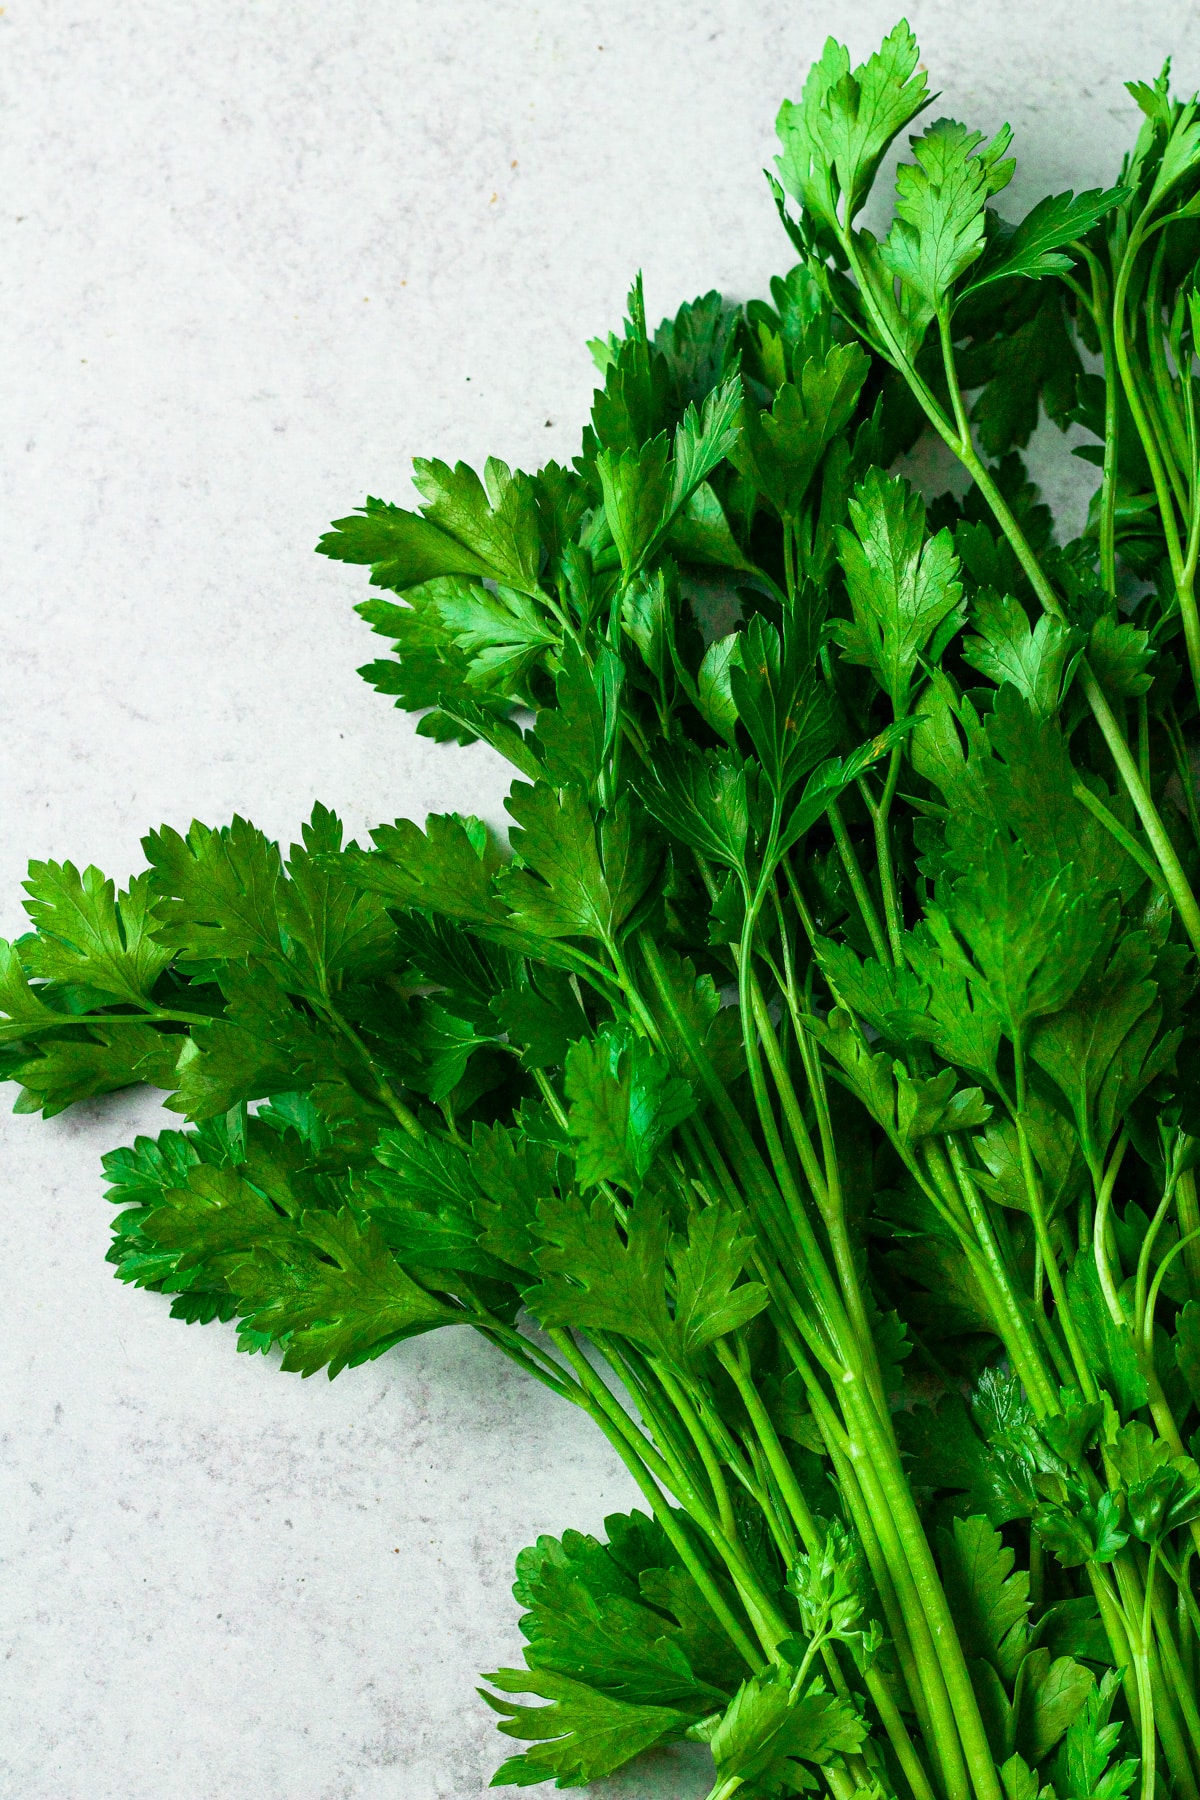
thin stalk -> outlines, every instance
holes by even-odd
[[[1200,1753],[1200,1713],[1192,1687],[1187,1678],[1176,1642],[1171,1615],[1165,1599],[1160,1592],[1156,1569],[1147,1577],[1155,1641],[1160,1661],[1182,1721],[1191,1750],[1188,1773],[1191,1778],[1188,1789],[1191,1800],[1195,1800],[1198,1792],[1195,1776],[1197,1758]]]
[[[1092,1245],[1099,1284],[1113,1324],[1123,1328],[1127,1322],[1111,1270],[1109,1240],[1109,1213],[1115,1186],[1129,1141],[1127,1131],[1122,1130],[1098,1190]]]
[[[892,1498],[898,1490],[912,1505],[894,1446],[878,1443],[866,1450],[855,1432],[848,1436],[816,1377],[794,1333],[777,1317],[780,1338],[805,1383],[813,1411],[834,1463],[840,1489],[854,1507],[853,1516],[871,1566],[927,1746],[941,1773],[948,1800],[963,1800],[970,1784],[940,1660],[907,1555],[893,1518]],[[843,1406],[856,1387],[848,1370],[837,1385]],[[985,1800],[998,1800],[989,1790]]]
[[[1169,241],[1168,232],[1162,231],[1154,253],[1143,309],[1151,377],[1157,406],[1152,421],[1176,501],[1184,518],[1188,512],[1188,498],[1185,472],[1188,467],[1188,447],[1186,425],[1175,384],[1167,363],[1162,314],[1162,291],[1165,257]]]
[[[652,1359],[651,1366],[662,1388],[681,1419],[703,1463],[723,1530],[730,1541],[738,1541],[738,1528],[726,1482],[712,1444],[681,1385],[664,1365]]]
[[[872,1666],[867,1670],[864,1678],[868,1693],[877,1710],[898,1762],[909,1784],[914,1800],[937,1800],[934,1791],[885,1678]]]
[[[1174,1195],[1175,1173],[1170,1170],[1162,1198],[1150,1222],[1140,1248],[1135,1274],[1135,1290],[1133,1330],[1137,1339],[1145,1337],[1146,1308],[1150,1261],[1154,1244],[1164,1223]]]
[[[1025,1311],[1013,1288],[1009,1269],[994,1235],[986,1211],[957,1140],[952,1135],[945,1140],[946,1151],[1002,1305],[1002,1336],[1039,1419],[1055,1414],[1060,1410],[1056,1392],[1046,1372]],[[937,1146],[931,1144],[929,1154],[934,1155]]]
[[[926,1159],[933,1181],[934,1203],[942,1218],[953,1230],[974,1277],[986,1299],[997,1331],[1028,1391],[1038,1394],[1048,1412],[1059,1410],[1054,1391],[1040,1372],[1037,1350],[1016,1298],[965,1164],[959,1156],[963,1179],[956,1181],[938,1143],[931,1139],[925,1146]],[[992,1245],[994,1260],[977,1240],[981,1229]],[[1068,1365],[1065,1378],[1073,1379]]]
[[[908,1482],[897,1455],[875,1418],[869,1396],[857,1392],[853,1381],[847,1383],[848,1414],[863,1433],[863,1447],[889,1516],[894,1520],[904,1563],[908,1567],[922,1613],[934,1641],[940,1669],[970,1776],[979,1800],[1003,1800],[999,1780],[958,1634]]]
[[[1196,780],[1178,718],[1173,703],[1168,705],[1163,715],[1163,721],[1166,728],[1194,842],[1200,849],[1200,815],[1197,810],[1196,791]]]
[[[1132,1573],[1123,1559],[1117,1558],[1113,1564],[1137,1687],[1139,1736],[1141,1763],[1141,1800],[1154,1800],[1157,1741],[1154,1692],[1147,1645],[1142,1627],[1142,1596],[1136,1590]]]
[[[828,1160],[822,1173],[763,998],[756,984],[753,999],[756,1023],[781,1102],[783,1113],[800,1153],[802,1165],[829,1236],[836,1273],[854,1345],[856,1365],[861,1369],[883,1403],[882,1380],[873,1336],[845,1224],[844,1206],[837,1176],[836,1159]],[[831,1193],[825,1172],[833,1172],[834,1187]],[[832,1152],[832,1135],[828,1142]]]
[[[903,962],[902,934],[903,922],[893,864],[890,835],[890,813],[898,780],[902,748],[898,743],[891,751],[883,794],[877,803],[871,795],[865,779],[860,779],[858,785],[872,817],[876,854],[892,963],[899,968]]]
[[[481,1304],[476,1303],[476,1317],[471,1322],[476,1331],[528,1373],[560,1397],[579,1405],[585,1404],[584,1391],[558,1362],[515,1329],[496,1319]]]
[[[741,1541],[732,1509],[726,1506],[715,1516],[680,1458],[671,1449],[676,1436],[648,1384],[638,1380],[629,1359],[597,1334],[598,1347],[602,1348],[638,1406],[643,1409],[658,1442],[660,1455],[670,1467],[663,1484],[671,1488],[722,1558],[765,1651],[772,1657],[776,1645],[790,1629],[769,1595],[765,1593]],[[673,1395],[661,1381],[661,1369],[651,1370],[679,1415],[711,1479],[715,1470],[718,1493],[726,1493],[725,1486],[693,1408],[677,1389]],[[639,1446],[645,1441],[635,1432]],[[644,1458],[652,1468],[651,1457]]]
[[[810,1508],[773,1424],[749,1372],[725,1340],[719,1340],[715,1347],[717,1359],[736,1386],[787,1507],[807,1550],[811,1553],[819,1547],[820,1535]]]
[[[867,279],[849,227],[842,228],[842,243],[874,326],[936,431],[968,470],[1013,549],[1042,606],[1056,617],[1065,618],[1062,607],[1016,520],[972,444],[956,376],[951,385],[958,426],[952,425],[892,332]],[[1173,846],[1140,775],[1112,710],[1085,658],[1079,665],[1080,685],[1147,834],[1189,938],[1200,955],[1200,909]],[[1200,690],[1200,624],[1193,596],[1189,610],[1184,608],[1185,630],[1195,632],[1195,657],[1189,635],[1189,652],[1198,694]],[[948,360],[953,367],[952,345]]]
[[[566,1341],[562,1347],[577,1370],[581,1383],[599,1403],[590,1409],[590,1414],[636,1481],[669,1539],[697,1584],[721,1625],[752,1671],[758,1672],[766,1666],[765,1656],[752,1642],[732,1612],[710,1572],[695,1552],[688,1537],[679,1524],[643,1459],[610,1416],[608,1407],[596,1392],[597,1387],[611,1400],[604,1386],[567,1334],[551,1333],[557,1339],[561,1335]]]
[[[1105,386],[1105,429],[1099,529],[1100,572],[1105,592],[1115,599],[1116,593],[1115,521],[1120,415],[1118,394],[1119,376],[1113,350],[1110,322],[1108,281],[1101,260],[1085,245],[1079,245],[1091,273],[1093,298],[1092,313],[1100,340]]]
[[[423,1138],[425,1134],[414,1114],[398,1099],[368,1048],[359,1035],[329,999],[324,999],[320,1005],[330,1020],[355,1049],[369,1070],[376,1087],[377,1096],[411,1137]]]
[[[1025,1085],[1024,1047],[1018,1031],[1013,1034],[1016,1089],[1016,1105],[1013,1117],[1017,1132],[1024,1183],[1038,1243],[1041,1249],[1056,1309],[1080,1388],[1087,1400],[1094,1402],[1099,1396],[1094,1375],[1075,1322],[1050,1234],[1038,1175],[1024,1125]]]
[[[886,966],[892,961],[887,942],[852,840],[845,824],[839,801],[834,799],[827,809],[836,847],[854,897],[877,959]]]
[[[554,1328],[548,1334],[575,1371],[580,1384],[592,1401],[656,1481],[669,1488],[687,1505],[689,1501],[699,1511],[704,1512],[703,1502],[696,1493],[687,1471],[671,1454],[669,1445],[650,1442],[594,1369],[565,1328]]]
[[[1126,296],[1137,255],[1142,246],[1147,221],[1144,216],[1134,227],[1117,273],[1113,298],[1113,332],[1115,353],[1123,387],[1151,472],[1183,624],[1193,686],[1200,698],[1200,619],[1177,528],[1172,483],[1163,462],[1158,435],[1149,418],[1144,397],[1132,365],[1126,319]]]
[[[831,1435],[825,1434],[839,1490],[844,1497],[855,1529],[858,1533],[884,1613],[884,1622],[897,1656],[902,1680],[912,1705],[924,1744],[944,1790],[949,1786],[942,1746],[929,1706],[930,1681],[939,1682],[935,1664],[931,1677],[917,1654],[892,1576],[892,1569],[879,1536],[874,1515],[864,1495],[853,1464]],[[928,1655],[932,1644],[923,1638],[923,1648]]]
[[[1176,1203],[1180,1232],[1189,1240],[1184,1250],[1183,1259],[1194,1298],[1200,1298],[1200,1243],[1195,1236],[1200,1230],[1200,1201],[1198,1201],[1195,1171],[1189,1168],[1180,1173],[1176,1186]]]
[[[28,1032],[29,1039],[36,1040],[42,1029],[59,1030],[64,1027],[77,1026],[83,1027],[100,1026],[107,1028],[124,1024],[166,1023],[170,1022],[194,1026],[210,1025],[219,1021],[221,1015],[196,1014],[176,1009],[143,1006],[137,1013],[98,1012],[79,1014],[53,1014],[46,1026],[31,1026]],[[142,1004],[131,1000],[130,1004]]]
[[[1091,813],[1156,887],[1169,898],[1169,889],[1156,862],[1104,804],[1081,780],[1072,784],[1072,796]],[[1139,767],[1143,761],[1141,745],[1139,751]],[[1148,743],[1145,754],[1148,760]]]
[[[752,1014],[779,1098],[781,1111],[797,1150],[802,1170],[823,1217],[830,1203],[826,1171],[822,1167],[810,1134],[759,984],[754,980],[750,987]]]
[[[713,1103],[727,1140],[734,1167],[749,1192],[758,1196],[767,1210],[770,1234],[783,1243],[786,1235],[778,1236],[781,1219],[779,1197],[759,1150],[717,1073],[688,1016],[678,1005],[665,966],[649,933],[643,932],[639,934],[639,947],[664,1012],[684,1047],[706,1093]]]
[[[913,1559],[896,1515],[905,1508],[897,1486],[905,1477],[891,1466],[893,1455],[864,1440],[856,1431],[851,1437],[851,1458],[863,1495],[878,1532],[883,1555],[895,1587],[916,1664],[916,1677],[928,1709],[930,1725],[929,1748],[938,1760],[948,1800],[965,1800],[972,1787],[981,1800],[997,1800],[987,1790],[986,1772],[969,1769],[966,1747],[960,1732],[962,1692],[953,1693],[948,1664],[952,1659],[934,1629],[912,1565]],[[975,1706],[973,1693],[968,1704]]]
[[[1112,1654],[1114,1666],[1122,1672],[1122,1684],[1131,1719],[1137,1729],[1140,1719],[1140,1691],[1134,1669],[1134,1656],[1123,1609],[1101,1565],[1089,1563],[1086,1567]]]

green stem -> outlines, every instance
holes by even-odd
[[[1170,1610],[1161,1594],[1156,1571],[1152,1569],[1147,1577],[1155,1640],[1160,1660],[1192,1752],[1185,1765],[1189,1779],[1186,1790],[1190,1800],[1195,1800],[1198,1793],[1194,1764],[1200,1752],[1200,1710],[1184,1669],[1175,1638]]]
[[[57,1030],[65,1026],[100,1026],[104,1028],[125,1024],[166,1023],[180,1023],[190,1027],[210,1025],[219,1021],[221,1015],[200,1015],[178,1010],[144,1006],[136,1013],[56,1014],[45,1028]],[[35,1026],[29,1028],[29,1036],[34,1038],[43,1027]]]
[[[1136,1267],[1133,1329],[1137,1340],[1142,1341],[1146,1335],[1147,1292],[1150,1262],[1154,1244],[1164,1223],[1174,1195],[1176,1177],[1173,1169],[1169,1169],[1163,1195],[1146,1231],[1140,1248]]]
[[[1093,294],[1092,313],[1099,337],[1105,384],[1105,429],[1099,528],[1100,574],[1106,593],[1115,598],[1116,591],[1115,520],[1116,507],[1120,411],[1118,399],[1119,374],[1115,363],[1110,322],[1108,282],[1100,259],[1086,246],[1081,244],[1080,249],[1090,269]]]
[[[1116,358],[1121,380],[1151,473],[1183,623],[1193,687],[1200,698],[1200,621],[1185,553],[1180,543],[1175,514],[1173,488],[1163,463],[1158,436],[1148,415],[1145,400],[1132,365],[1126,321],[1126,296],[1136,257],[1144,242],[1145,214],[1133,229],[1118,271],[1113,294],[1113,333]]]
[[[1173,703],[1170,703],[1162,716],[1171,747],[1177,775],[1183,795],[1194,842],[1200,850],[1200,815],[1197,810],[1196,793],[1196,779],[1183,735]]]
[[[734,1615],[710,1572],[698,1556],[642,1459],[610,1417],[605,1401],[595,1391],[605,1387],[565,1333],[551,1333],[552,1337],[567,1339],[562,1347],[580,1376],[581,1383],[598,1403],[589,1408],[590,1414],[634,1478],[671,1543],[700,1589],[717,1619],[752,1671],[758,1672],[766,1666],[764,1655],[752,1642]]]
[[[1129,1141],[1127,1132],[1122,1130],[1098,1189],[1096,1212],[1093,1230],[1092,1247],[1100,1288],[1113,1323],[1123,1330],[1127,1323],[1111,1271],[1109,1243],[1109,1214],[1115,1185]]]
[[[1038,1244],[1041,1250],[1056,1309],[1056,1314],[1064,1335],[1079,1386],[1088,1402],[1095,1402],[1099,1397],[1095,1377],[1074,1318],[1049,1230],[1039,1178],[1034,1162],[1024,1122],[1025,1092],[1025,1064],[1023,1044],[1020,1031],[1013,1031],[1016,1090],[1016,1104],[1014,1115],[1025,1187]]]
[[[945,1140],[947,1153],[1002,1307],[997,1322],[1003,1339],[1036,1413],[1040,1419],[1060,1411],[1057,1395],[1046,1371],[1026,1313],[1014,1290],[1009,1269],[992,1230],[986,1211],[957,1140],[953,1136]],[[937,1146],[930,1145],[930,1156]]]
[[[845,824],[839,801],[834,799],[827,809],[836,847],[854,897],[877,959],[886,966],[891,960],[886,940],[852,840]],[[795,882],[789,866],[787,870],[790,885]]]
[[[955,1748],[960,1744],[978,1800],[1003,1800],[1000,1784],[958,1634],[908,1482],[895,1451],[879,1427],[868,1395],[858,1393],[852,1380],[846,1386],[847,1410],[862,1433],[863,1452],[879,1487],[886,1512],[895,1523],[903,1563],[908,1568],[921,1611],[936,1648],[937,1661],[950,1707]]]
[[[1072,785],[1072,793],[1075,799],[1091,813],[1160,892],[1169,896],[1169,890],[1156,862],[1095,794],[1081,781],[1077,780]]]
[[[731,1541],[737,1541],[738,1529],[727,1484],[710,1440],[680,1384],[661,1362],[652,1361],[651,1366],[665,1393],[679,1415],[703,1463],[723,1530]]]
[[[933,426],[970,473],[1012,547],[1042,606],[1056,617],[1065,618],[1063,608],[1012,513],[974,449],[966,424],[957,377],[951,384],[958,427],[953,427],[891,330],[867,279],[850,230],[844,227],[841,240],[858,281],[869,316]],[[1080,684],[1152,846],[1187,934],[1200,955],[1200,910],[1169,837],[1145,787],[1106,697],[1084,658],[1080,665]],[[1193,598],[1189,609],[1181,596],[1194,680],[1200,695],[1200,623]],[[1163,528],[1175,533],[1167,495],[1168,510]],[[948,362],[953,367],[952,345]]]
[[[878,802],[873,801],[864,778],[858,784],[872,817],[876,855],[892,962],[898,968],[903,965],[903,922],[895,877],[890,838],[890,814],[898,780],[902,747],[898,744],[892,748],[883,794]]]
[[[1183,1258],[1193,1297],[1200,1299],[1200,1244],[1195,1235],[1200,1229],[1200,1205],[1198,1201],[1195,1169],[1187,1168],[1179,1175],[1176,1186],[1176,1200],[1179,1228],[1182,1235],[1192,1240],[1184,1249]]]
[[[1087,1572],[1096,1599],[1111,1651],[1114,1666],[1122,1671],[1122,1684],[1131,1719],[1137,1727],[1140,1717],[1140,1693],[1134,1668],[1134,1655],[1123,1610],[1101,1566],[1094,1563],[1088,1563]]]
[[[853,1464],[823,1419],[820,1423],[833,1464],[835,1478],[860,1539],[883,1610],[885,1622],[922,1738],[944,1789],[949,1786],[941,1741],[930,1710],[929,1696],[941,1682],[928,1633],[920,1633],[921,1655],[917,1654],[892,1573],[892,1568],[876,1525],[876,1519],[864,1495]]]
[[[1124,1565],[1124,1558],[1116,1558],[1113,1565],[1120,1596],[1122,1614],[1133,1662],[1133,1668],[1137,1686],[1140,1753],[1141,1757],[1141,1800],[1155,1800],[1155,1774],[1157,1739],[1155,1724],[1155,1699],[1146,1642],[1142,1630],[1142,1597],[1135,1589],[1133,1571]]]
[[[785,1502],[809,1554],[818,1552],[822,1537],[786,1453],[749,1372],[725,1341],[716,1344],[717,1357],[737,1388]],[[916,1800],[935,1800],[933,1790],[884,1678],[875,1668],[868,1668],[865,1679],[869,1692]]]
[[[1163,230],[1155,250],[1143,307],[1152,386],[1157,405],[1151,420],[1176,501],[1182,515],[1187,517],[1188,497],[1184,472],[1188,466],[1188,448],[1186,426],[1177,391],[1167,363],[1162,314],[1162,285],[1169,235]]]
[[[369,1070],[376,1088],[377,1097],[410,1136],[420,1139],[426,1135],[415,1115],[397,1097],[363,1040],[328,998],[322,1000],[321,1007],[329,1019],[355,1049]]]
[[[876,1526],[883,1555],[893,1582],[917,1667],[915,1676],[929,1712],[930,1733],[927,1741],[937,1758],[948,1800],[965,1800],[972,1787],[983,1800],[987,1789],[969,1768],[944,1648],[934,1629],[897,1514],[904,1511],[904,1498],[898,1491],[897,1472],[890,1466],[891,1457],[880,1458],[877,1448],[856,1431],[851,1446],[853,1465],[869,1511]]]
[[[718,1360],[736,1386],[792,1518],[809,1553],[820,1547],[820,1533],[773,1424],[749,1372],[724,1340],[719,1340],[715,1347]]]

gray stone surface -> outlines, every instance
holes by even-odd
[[[712,285],[745,297],[790,260],[762,180],[775,112],[831,29],[864,54],[893,21],[895,0],[584,3],[237,0],[12,0],[0,15],[3,104],[3,607],[0,613],[0,931],[21,929],[19,880],[29,856],[70,857],[125,876],[147,826],[241,813],[290,835],[317,794],[361,830],[377,819],[459,805],[499,820],[506,777],[487,751],[433,748],[354,675],[371,644],[350,608],[366,592],[361,575],[310,555],[318,531],[369,491],[404,500],[413,453],[532,463],[573,452],[593,383],[583,339],[615,323],[638,265],[656,316]],[[14,1800],[426,1800],[480,1796],[501,1749],[472,1678],[517,1654],[511,1559],[538,1531],[591,1526],[633,1498],[625,1476],[590,1430],[465,1336],[425,1339],[335,1382],[304,1382],[234,1353],[231,1330],[175,1325],[164,1302],[111,1281],[97,1156],[162,1119],[152,1096],[117,1097],[54,1121],[0,1117],[6,1268],[0,1427],[1,1785]],[[1009,118],[1023,159],[1013,199],[1109,179],[1135,122],[1121,79],[1152,74],[1173,49],[1181,82],[1200,76],[1195,5],[919,0],[911,12],[945,109],[990,129]],[[595,1791],[614,1797],[702,1794],[703,1770],[676,1757]],[[1052,433],[1034,448],[1046,486],[1078,516],[1079,474]]]

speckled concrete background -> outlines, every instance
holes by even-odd
[[[206,0],[11,0],[0,12],[3,107],[3,605],[0,611],[0,930],[20,930],[19,883],[28,856],[69,857],[128,874],[147,826],[242,813],[289,835],[318,794],[360,831],[377,819],[455,805],[498,817],[506,778],[488,751],[433,748],[354,675],[371,646],[350,605],[366,592],[360,575],[311,556],[318,531],[369,491],[403,500],[413,453],[536,462],[572,453],[593,385],[583,339],[615,323],[638,265],[655,316],[713,285],[746,297],[789,261],[763,181],[775,109],[832,30],[863,55],[894,20],[897,1],[629,0],[537,6],[521,0]],[[234,1353],[231,1330],[171,1323],[165,1302],[111,1281],[97,1155],[158,1119],[152,1096],[100,1103],[50,1123],[0,1115],[5,1264],[0,1439],[0,1784],[12,1800],[476,1800],[503,1748],[472,1688],[476,1672],[517,1655],[511,1558],[538,1531],[591,1526],[632,1499],[627,1479],[589,1429],[465,1336],[422,1340],[335,1382],[304,1382]],[[1009,118],[1023,159],[1012,202],[1109,179],[1135,120],[1121,80],[1153,73],[1172,49],[1181,83],[1200,79],[1200,18],[1186,0],[917,0],[910,11],[945,109],[989,129]],[[670,1758],[595,1791],[615,1800],[703,1793],[702,1769]],[[1081,474],[1052,432],[1033,454],[1048,489],[1078,518]]]

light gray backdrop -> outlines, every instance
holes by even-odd
[[[712,286],[749,297],[791,260],[763,180],[775,112],[832,30],[863,56],[894,21],[896,0],[529,4],[524,0],[10,0],[0,13],[3,108],[3,604],[0,610],[0,931],[22,930],[20,883],[28,857],[71,858],[125,878],[147,827],[243,814],[288,839],[318,795],[360,832],[377,820],[457,806],[500,821],[506,774],[488,750],[431,747],[354,673],[375,651],[350,606],[367,594],[363,573],[312,556],[317,533],[370,492],[404,502],[414,453],[526,465],[574,453],[594,382],[583,340],[618,324],[630,275],[641,266],[653,318]],[[0,1786],[15,1800],[476,1800],[505,1747],[472,1690],[476,1672],[518,1657],[511,1560],[539,1531],[589,1527],[634,1499],[628,1480],[592,1430],[464,1334],[423,1339],[330,1384],[235,1355],[232,1327],[183,1328],[162,1299],[119,1287],[107,1266],[99,1152],[173,1120],[146,1094],[112,1098],[50,1122],[0,1115],[4,1266],[0,1410]],[[1111,179],[1137,116],[1120,82],[1153,74],[1173,49],[1181,82],[1200,76],[1198,9],[1184,0],[916,0],[911,11],[943,109],[991,131],[1007,117],[1023,160],[1009,203]],[[594,1790],[614,1799],[703,1793],[702,1769],[666,1758]],[[1077,516],[1080,498],[1058,440],[1035,446],[1035,463]]]

